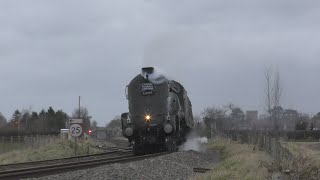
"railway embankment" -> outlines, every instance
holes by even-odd
[[[249,132],[232,133],[222,138],[211,140],[208,147],[219,150],[220,154],[221,163],[210,172],[199,178],[200,179],[279,179],[283,180],[292,179],[320,179],[319,162],[316,156],[319,155],[320,144],[315,142],[311,143],[291,142],[287,142],[279,137],[266,133],[247,131]]]
[[[216,150],[220,153],[219,154],[220,163],[211,171],[207,173],[196,178],[197,180],[201,180],[228,179],[265,179],[268,173],[267,169],[259,165],[263,162],[272,163],[272,158],[266,152],[262,151],[255,150],[254,146],[246,144],[241,144],[222,138],[216,138],[216,139],[209,141],[208,148]]]

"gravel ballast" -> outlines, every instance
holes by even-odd
[[[56,179],[78,179],[76,180],[84,179],[82,180],[91,179],[111,180],[120,179],[144,179],[148,180],[153,179],[162,179],[166,180],[179,179],[187,179],[197,174],[193,172],[193,168],[213,168],[218,162],[218,156],[215,151],[203,152],[198,152],[190,150],[190,151],[186,151],[178,152],[158,157],[130,163],[106,165],[90,169],[77,171],[55,175],[39,178],[36,179],[40,179],[51,180]]]

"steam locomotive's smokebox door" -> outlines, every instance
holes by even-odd
[[[145,74],[152,74],[154,71],[154,67],[145,67],[143,68],[142,69],[142,73]]]

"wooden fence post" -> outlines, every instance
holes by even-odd
[[[31,149],[35,148],[34,147],[34,143],[33,145],[34,141],[34,136],[32,134],[31,139]]]

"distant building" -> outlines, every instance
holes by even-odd
[[[70,139],[71,137],[69,133],[69,129],[60,129],[60,138],[63,139]]]
[[[107,129],[104,127],[98,127],[93,131],[92,136],[99,140],[106,140],[107,138]]]
[[[246,111],[245,121],[246,123],[250,128],[251,129],[256,129],[256,124],[258,120],[258,111],[256,110],[248,110],[250,111]]]
[[[285,109],[282,116],[282,129],[285,130],[295,130],[295,126],[296,124],[299,120],[299,112],[298,114],[297,110],[289,109]]]
[[[246,121],[252,123],[257,121],[258,119],[258,111],[254,110],[249,110],[251,111],[246,111]]]

